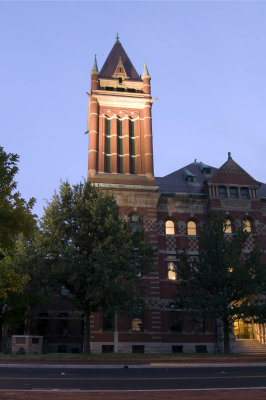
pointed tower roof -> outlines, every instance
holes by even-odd
[[[146,61],[145,59],[143,71],[142,78],[146,76],[150,77],[148,76],[150,76],[148,70],[146,62]]]
[[[98,72],[98,67],[97,62],[96,55],[95,53],[94,65],[93,63],[92,71],[90,72]]]
[[[100,72],[100,77],[104,77],[108,78],[113,76],[115,72],[120,59],[123,65],[127,75],[128,79],[140,80],[140,78],[138,74],[128,56],[120,42],[118,36],[117,37],[116,41],[107,58]]]

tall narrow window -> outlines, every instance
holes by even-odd
[[[196,236],[197,234],[197,226],[195,222],[191,220],[189,222],[188,220],[187,227],[187,235],[192,236]]]
[[[231,187],[229,188],[230,198],[235,199],[239,198],[238,197],[238,191],[236,187]]]
[[[249,199],[249,192],[248,188],[241,188],[240,190],[242,200],[243,199]]]
[[[117,159],[117,171],[118,173],[122,173],[123,171],[123,156],[122,158],[123,152],[123,141],[122,134],[123,136],[122,126],[123,122],[121,119],[117,119]]]
[[[131,330],[134,332],[143,332],[144,330],[144,317],[142,313],[139,314],[134,316],[131,321]]]
[[[175,226],[173,221],[171,220],[167,220],[165,223],[165,234],[168,235],[174,235],[175,233]]]
[[[176,257],[174,256],[168,255],[167,258],[167,269],[168,279],[171,280],[175,281],[177,277],[176,270]]]
[[[195,333],[204,333],[205,331],[205,317],[203,312],[195,312],[193,316],[193,329]]]
[[[227,193],[226,188],[225,186],[219,186],[218,189],[218,196],[221,198],[225,198],[227,197]]]
[[[170,329],[171,333],[175,334],[176,333],[182,333],[182,315],[180,312],[176,311],[170,311]]]
[[[105,172],[110,172],[110,149],[110,129],[111,121],[106,116],[105,123]]]
[[[251,225],[251,221],[249,219],[245,219],[242,221],[243,231],[245,231],[249,233],[251,233],[252,229]]]
[[[67,336],[68,334],[68,313],[60,313],[59,316],[59,336]]]
[[[135,174],[135,132],[134,121],[131,119],[129,119],[129,134],[130,144],[129,142],[130,148],[130,173]]]
[[[232,224],[230,219],[227,219],[224,224],[224,232],[227,234],[232,234]]]
[[[110,332],[114,331],[114,313],[108,312],[104,312],[103,310],[102,315],[102,331],[105,332]]]
[[[132,229],[132,230],[136,230],[140,227],[141,223],[141,219],[140,219],[139,215],[135,214],[131,214],[130,217],[130,225]]]

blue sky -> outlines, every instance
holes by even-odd
[[[266,2],[262,1],[111,1],[0,1],[0,143],[6,151],[20,154],[19,173],[17,178],[22,196],[28,200],[33,195],[37,200],[35,211],[40,217],[46,199],[50,200],[61,179],[76,183],[87,177],[88,138],[84,133],[87,127],[88,98],[86,94],[90,89],[90,73],[95,52],[101,68],[113,45],[118,31],[122,44],[138,72],[142,73],[145,57],[152,80],[152,94],[159,99],[153,105],[154,163],[156,176],[163,176],[190,163],[196,159],[217,168],[226,161],[228,151],[232,152],[232,157],[257,180],[265,182],[266,111]]]

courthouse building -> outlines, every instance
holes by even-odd
[[[203,314],[185,313],[175,309],[172,298],[176,278],[175,263],[177,253],[186,247],[191,256],[198,253],[198,232],[208,210],[221,210],[227,215],[228,221],[227,235],[231,233],[244,222],[251,234],[246,245],[246,250],[252,249],[255,238],[266,245],[266,185],[258,182],[234,161],[230,153],[222,166],[214,167],[196,160],[163,177],[155,177],[153,167],[152,122],[151,108],[154,100],[151,95],[151,79],[145,62],[142,77],[138,74],[121,44],[118,38],[99,72],[96,57],[91,73],[91,89],[89,93],[89,109],[88,122],[89,150],[88,179],[104,190],[112,191],[122,213],[134,225],[141,224],[145,230],[147,239],[158,251],[153,270],[144,278],[147,285],[147,308],[144,314],[130,318],[118,317],[119,345],[119,352],[212,352],[221,351],[222,339],[216,321],[205,318]],[[40,314],[39,321],[40,333],[44,333],[49,349],[56,351],[81,351],[82,341],[82,322],[78,313],[67,310],[58,299],[57,310],[61,307],[61,311],[48,310]],[[114,338],[113,327],[113,316],[97,313],[91,319],[91,351],[98,353],[112,351]],[[240,321],[235,328],[236,337],[254,338],[259,334],[252,325]]]

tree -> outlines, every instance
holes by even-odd
[[[17,183],[13,180],[18,171],[17,163],[19,159],[18,155],[10,153],[9,154],[4,151],[3,147],[0,147],[0,222],[1,220],[0,229],[0,258],[3,258],[8,252],[14,248],[16,239],[19,233],[23,232],[26,236],[31,234],[34,229],[36,224],[35,215],[32,214],[32,209],[36,200],[32,198],[27,202],[23,199],[17,189]]]
[[[32,209],[35,201],[33,198],[26,202],[17,190],[17,183],[13,180],[18,170],[17,164],[19,157],[13,153],[7,154],[1,146],[0,148],[0,350],[2,347],[2,327],[7,306],[7,297],[9,293],[21,293],[26,283],[29,279],[28,275],[18,271],[14,262],[14,250],[16,245],[16,241],[20,233],[24,233],[28,237],[33,233],[36,225],[35,217],[32,213]]]
[[[47,205],[41,224],[38,252],[41,256],[43,267],[50,279],[50,286],[59,293],[63,285],[69,292],[68,300],[72,301],[75,307],[84,313],[84,352],[90,352],[89,334],[90,314],[101,309],[106,310],[120,312],[136,309],[143,301],[144,286],[141,276],[148,272],[150,268],[154,252],[152,247],[144,243],[144,233],[141,229],[133,230],[124,218],[120,216],[118,207],[113,197],[87,182],[72,186],[67,182],[60,185],[59,193],[55,193],[52,199]]]
[[[265,305],[266,273],[265,266],[261,262],[261,252],[256,244],[251,252],[243,252],[249,234],[242,226],[232,234],[225,234],[227,224],[225,215],[215,213],[209,213],[204,227],[199,236],[199,254],[191,257],[186,250],[181,253],[177,272],[178,277],[175,296],[177,306],[184,309],[204,312],[221,321],[223,326],[224,348],[225,353],[230,353],[230,329],[235,320],[242,318],[251,318],[256,319],[258,315],[265,320]]]

